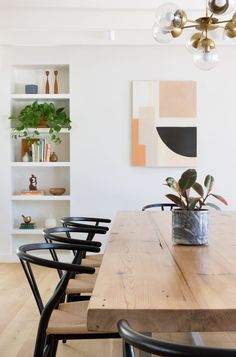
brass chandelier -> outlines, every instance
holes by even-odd
[[[156,41],[160,43],[166,43],[180,36],[185,29],[193,29],[196,31],[191,34],[187,41],[186,46],[191,53],[193,53],[193,61],[197,67],[203,70],[209,70],[215,67],[218,61],[218,56],[215,43],[212,37],[215,30],[222,28],[224,29],[224,35],[230,38],[236,37],[236,12],[228,19],[219,20],[216,15],[226,14],[232,11],[234,8],[235,1],[227,0],[206,0],[206,7],[204,16],[200,17],[195,20],[188,19],[186,12],[173,3],[167,3],[159,7],[156,12],[156,19],[153,28],[153,36]]]

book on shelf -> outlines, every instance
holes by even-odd
[[[21,144],[21,161],[26,161],[23,159],[27,153],[28,155],[28,161],[31,162],[48,162],[50,161],[50,157],[52,153],[52,145],[45,140],[47,139],[31,139],[33,140],[29,141],[26,139],[22,139]]]
[[[31,223],[21,223],[19,227],[19,229],[35,229],[36,228],[36,224],[33,222],[29,222]]]
[[[24,190],[19,194],[24,195],[44,195],[45,193],[45,191],[43,190]]]

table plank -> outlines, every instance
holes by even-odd
[[[236,268],[235,264],[236,250],[236,213],[212,214],[210,245],[198,247],[179,246],[173,245],[171,241],[171,214],[167,212],[119,212],[114,223],[88,309],[88,328],[97,331],[116,331],[117,321],[122,318],[127,318],[134,328],[144,331],[167,332],[236,330]]]

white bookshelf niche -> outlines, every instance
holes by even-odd
[[[14,254],[16,248],[22,244],[42,241],[41,237],[45,222],[48,217],[55,217],[59,226],[61,217],[70,215],[70,131],[66,129],[61,130],[60,135],[62,142],[61,144],[55,144],[50,140],[49,129],[45,128],[39,128],[39,138],[44,143],[50,143],[51,151],[54,151],[58,157],[58,161],[54,162],[46,161],[22,162],[22,138],[11,139],[12,145],[11,159],[12,185],[11,199],[12,213],[12,226],[11,230],[12,238],[12,249]],[[69,65],[51,65],[15,65],[12,69],[12,78],[10,99],[11,114],[17,114],[27,105],[29,105],[35,101],[39,103],[52,102],[57,108],[64,107],[67,114],[70,115],[69,71]],[[37,178],[37,189],[44,192],[44,194],[39,195],[29,194],[25,195],[21,192],[29,189],[29,179],[33,173]],[[37,226],[33,229],[20,229],[20,224],[23,222],[22,215],[31,216],[33,221]],[[25,94],[25,86],[28,84],[34,84],[38,86],[38,93],[34,94]],[[50,195],[49,188],[62,187],[67,191],[62,195]],[[59,89],[58,94],[53,94],[54,84],[54,70],[58,70],[58,85]],[[45,95],[46,74],[46,70],[50,71],[49,78],[50,93]]]

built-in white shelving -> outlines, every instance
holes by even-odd
[[[33,229],[12,229],[11,233],[14,235],[31,235],[29,236],[36,235],[42,235],[43,229],[44,228],[37,228]]]
[[[13,167],[48,167],[70,167],[70,162],[12,162],[11,165]]]
[[[36,236],[41,236],[45,221],[49,217],[55,217],[59,226],[61,217],[70,215],[70,132],[67,128],[60,131],[61,144],[56,144],[50,141],[49,128],[39,128],[39,138],[44,139],[51,144],[52,151],[56,153],[58,157],[58,161],[54,162],[22,162],[22,138],[14,139],[12,136],[12,159],[11,163],[12,179],[12,193],[11,197],[12,213],[12,248],[14,251],[16,247],[25,242],[25,235],[29,241],[42,241]],[[17,114],[26,106],[37,100],[39,103],[50,102],[54,103],[57,108],[64,107],[68,115],[70,115],[69,65],[44,65],[17,65],[12,67],[12,78],[10,99],[11,103],[11,114]],[[37,177],[37,190],[44,190],[45,195],[24,195],[19,193],[29,190],[29,179],[32,174]],[[36,229],[19,229],[20,225],[23,222],[22,215],[31,215],[33,221],[36,225]],[[36,84],[38,87],[38,94],[25,94],[25,84]],[[49,195],[49,188],[62,187],[66,189],[65,194],[61,195]],[[58,70],[58,78],[59,94],[52,93],[54,81],[54,70]],[[49,80],[50,90],[50,94],[45,94],[46,70],[50,70]],[[31,127],[30,132],[36,129]]]
[[[66,99],[70,99],[70,94],[12,94],[11,97],[14,100],[28,100],[32,101],[33,100],[57,100]]]

